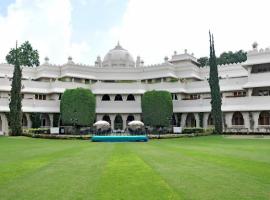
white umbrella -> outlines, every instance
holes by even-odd
[[[102,120],[95,122],[93,126],[94,126],[99,129],[100,128],[109,128],[110,127],[110,123],[106,121]]]
[[[135,120],[128,123],[129,126],[140,126],[140,127],[144,126],[144,123],[140,121]]]
[[[144,123],[140,121],[135,120],[128,123],[128,124],[132,129],[136,129],[140,128],[144,126]]]

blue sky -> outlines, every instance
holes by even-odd
[[[123,47],[130,51],[134,58],[139,55],[147,64],[163,63],[165,56],[171,56],[175,50],[181,54],[186,48],[189,53],[194,53],[196,57],[209,55],[208,33],[209,29],[214,33],[217,54],[227,51],[250,50],[252,42],[257,41],[260,48],[265,48],[270,46],[269,9],[269,0],[256,1],[252,0],[180,0],[0,0],[0,62],[5,62],[5,56],[10,48],[14,46],[16,39],[20,43],[29,40],[34,48],[39,49],[41,64],[45,56],[49,57],[51,63],[60,64],[67,62],[67,57],[72,55],[74,62],[93,65],[96,58],[99,54],[102,59],[108,51],[114,47],[119,39]]]

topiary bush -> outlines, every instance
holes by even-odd
[[[142,98],[142,115],[145,125],[155,127],[168,127],[170,124],[171,118],[173,113],[173,109],[172,98],[170,93],[166,91],[156,91],[155,90],[151,91],[145,92]]]
[[[86,126],[90,126],[94,123],[95,117],[96,102],[94,94],[89,90],[87,89],[81,88],[77,88],[75,89],[69,89],[64,92],[61,99],[60,107],[61,119],[63,124],[66,125],[71,125],[75,127],[76,129],[76,133],[79,133],[80,127]]]

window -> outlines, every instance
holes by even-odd
[[[110,96],[107,94],[106,94],[102,96],[102,101],[110,101]]]
[[[186,127],[196,127],[196,121],[195,117],[193,113],[189,113],[186,118]]]
[[[121,95],[119,94],[118,93],[115,97],[114,101],[122,101],[123,100]]]
[[[172,93],[171,96],[172,96],[172,100],[178,100],[177,94]]]
[[[246,96],[246,92],[244,91],[235,91],[233,94],[234,97],[242,97]]]
[[[270,113],[265,111],[264,111],[260,113],[259,118],[259,125],[270,125]]]
[[[233,114],[232,121],[232,125],[244,125],[244,120],[242,115],[241,112],[236,112]]]
[[[135,98],[133,94],[129,94],[127,97],[127,101],[135,101]]]
[[[46,100],[46,95],[44,94],[35,94],[35,99],[38,100]]]

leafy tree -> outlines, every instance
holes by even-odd
[[[80,127],[85,126],[90,126],[94,123],[95,117],[96,100],[94,95],[90,90],[81,88],[78,88],[74,89],[70,89],[66,90],[62,96],[60,105],[60,109],[61,117],[63,124],[68,125],[72,125],[76,129],[76,133],[79,133]]]
[[[217,62],[218,65],[234,63],[238,63],[245,62],[247,59],[247,52],[243,51],[244,50],[240,50],[238,51],[233,53],[232,51],[227,52],[223,52],[220,56],[216,58]],[[208,66],[209,64],[209,58],[207,57],[202,57],[198,59],[198,61],[200,65],[200,67]]]
[[[202,67],[210,65],[209,64],[209,58],[207,57],[202,57],[197,60],[199,63],[201,68]]]
[[[29,41],[25,41],[21,46],[17,48],[17,50],[12,48],[6,57],[7,62],[10,64],[11,64],[15,65],[16,59],[18,59],[19,65],[23,66],[27,66],[31,67],[35,66],[39,66],[39,55],[38,51],[33,49]],[[16,57],[17,55],[17,58]]]
[[[11,97],[9,105],[10,111],[9,117],[11,130],[11,135],[16,136],[21,135],[22,131],[22,123],[21,125],[22,119],[22,107],[21,100],[22,102],[21,91],[21,83],[22,71],[20,67],[19,58],[18,60],[19,50],[17,49],[17,45],[16,43],[16,47],[14,50],[14,68],[12,81],[11,90]]]
[[[155,90],[151,91],[145,92],[142,98],[142,112],[144,123],[149,126],[156,127],[168,127],[170,124],[171,119],[173,112],[173,107],[171,95],[169,92],[165,91],[156,91]]]
[[[222,102],[220,90],[219,81],[218,75],[217,62],[215,54],[214,41],[213,35],[209,32],[210,42],[210,55],[209,64],[210,66],[209,83],[211,91],[211,103],[213,118],[214,123],[215,127],[215,132],[221,134],[223,130],[222,129],[222,113],[221,108]]]

